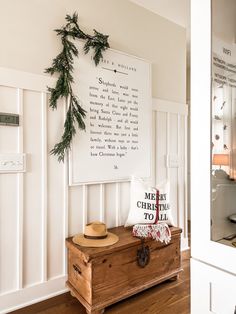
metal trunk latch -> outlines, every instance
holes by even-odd
[[[148,265],[148,264],[150,260],[150,250],[148,245],[145,246],[144,244],[144,240],[145,239],[141,238],[141,245],[142,245],[140,249],[137,250],[137,262],[140,267],[143,268],[147,265]]]

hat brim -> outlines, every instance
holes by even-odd
[[[119,238],[117,235],[109,232],[108,231],[107,236],[105,239],[89,239],[85,238],[83,234],[78,234],[73,237],[72,240],[75,244],[85,247],[103,247],[112,245],[118,242]]]

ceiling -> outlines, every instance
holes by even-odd
[[[130,1],[147,9],[173,22],[183,27],[188,28],[189,28],[190,22],[190,0],[130,0]]]

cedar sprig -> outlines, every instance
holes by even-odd
[[[66,117],[64,124],[64,131],[60,142],[55,145],[50,153],[57,156],[59,162],[64,161],[65,154],[70,149],[73,136],[76,134],[76,127],[82,130],[86,128],[84,120],[86,116],[86,111],[82,108],[79,100],[75,95],[72,88],[72,83],[74,82],[73,75],[73,68],[74,58],[78,57],[79,53],[77,48],[73,41],[77,39],[81,39],[85,41],[83,50],[86,55],[92,48],[94,52],[93,58],[95,65],[98,65],[103,56],[102,53],[109,47],[108,36],[94,30],[94,35],[92,36],[85,33],[81,30],[78,24],[78,15],[76,12],[71,16],[66,14],[66,25],[59,29],[55,30],[56,34],[61,37],[62,51],[53,59],[52,66],[46,69],[45,72],[52,75],[57,74],[58,78],[55,87],[49,87],[48,90],[50,94],[49,105],[52,109],[57,109],[58,100],[61,98],[65,99],[68,106]]]
[[[62,136],[61,141],[55,145],[51,152],[51,154],[56,155],[58,156],[58,160],[59,162],[63,161],[64,163],[64,157],[66,153],[66,152],[70,147],[72,139],[76,132],[75,122],[77,122],[78,127],[84,131],[85,127],[84,119],[86,115],[86,111],[80,106],[78,98],[76,96],[72,95],[69,101],[69,105],[66,116],[66,119],[64,123],[64,132]]]

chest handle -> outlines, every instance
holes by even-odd
[[[80,275],[82,274],[80,273],[82,273],[80,268],[77,264],[73,264],[73,268],[76,273]]]

